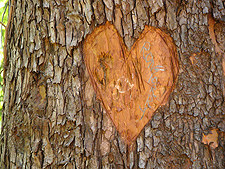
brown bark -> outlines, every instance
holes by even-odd
[[[8,33],[10,38],[7,42],[7,66],[5,70],[4,107],[0,146],[0,168],[7,168],[220,168],[224,168],[225,134],[224,95],[223,62],[225,42],[225,32],[224,21],[225,15],[224,2],[220,0],[213,1],[203,0],[176,1],[172,0],[126,0],[122,1],[116,0],[70,0],[66,1],[36,0],[27,1],[21,0],[16,0]],[[83,43],[87,35],[100,25],[105,23],[109,20],[116,28],[129,50],[144,30],[145,25],[154,26],[161,29],[172,37],[177,49],[179,60],[179,73],[175,88],[169,98],[168,103],[158,109],[138,137],[132,149],[127,148],[110,119],[103,108],[94,91],[83,58]]]

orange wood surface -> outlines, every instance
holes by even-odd
[[[146,26],[142,34],[129,51],[114,26],[107,22],[106,25],[99,26],[91,34],[86,37],[83,48],[84,52],[85,63],[87,68],[96,93],[101,100],[104,107],[124,141],[129,145],[134,141],[141,131],[151,118],[158,107],[165,104],[168,100],[168,98],[174,87],[174,83],[177,77],[178,71],[178,61],[176,49],[171,37],[159,29],[150,26]]]

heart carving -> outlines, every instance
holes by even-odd
[[[88,71],[95,91],[98,97],[101,101],[105,109],[121,136],[128,145],[134,141],[144,127],[152,117],[157,108],[167,102],[168,98],[174,87],[174,83],[177,77],[178,71],[178,61],[176,48],[171,37],[159,29],[147,25],[142,33],[129,52],[121,37],[113,25],[108,22],[106,24],[98,27],[89,35],[85,39],[83,47],[85,62]]]

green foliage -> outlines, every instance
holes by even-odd
[[[2,114],[3,98],[3,85],[2,87],[3,83],[3,60],[4,56],[3,55],[3,48],[5,33],[5,27],[1,25],[0,28],[0,127],[1,129],[1,124],[2,118],[1,120]],[[7,25],[8,15],[8,7],[7,9],[8,0],[0,0],[0,22],[6,26]]]

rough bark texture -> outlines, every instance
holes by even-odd
[[[0,168],[153,168],[224,168],[225,134],[225,115],[223,65],[225,70],[224,52],[225,44],[225,28],[224,24],[225,18],[225,5],[223,0],[137,0],[51,0],[16,0],[13,6],[14,10],[8,32],[9,38],[7,42],[7,64],[5,82],[4,109],[1,136],[0,153],[1,157],[0,162]],[[159,27],[173,38],[177,47],[180,69],[176,86],[169,99],[168,103],[157,110],[153,117],[138,137],[136,142],[132,149],[128,149],[121,139],[112,123],[96,97],[83,60],[82,44],[87,34],[91,33],[96,26],[106,23],[107,20],[114,24],[128,48],[132,46],[143,30],[145,25]]]

